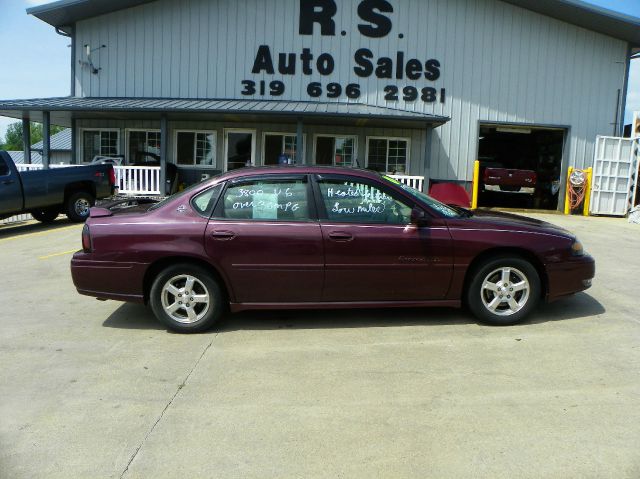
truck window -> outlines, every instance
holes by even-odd
[[[5,176],[9,174],[9,168],[5,160],[1,155],[0,158],[0,176]]]

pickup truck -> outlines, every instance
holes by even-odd
[[[44,223],[54,221],[60,213],[66,214],[69,219],[76,222],[82,222],[88,218],[90,207],[94,205],[96,200],[112,196],[115,191],[115,174],[112,165],[95,165],[59,168],[19,172],[9,154],[0,150],[0,220],[18,214],[29,213],[37,220]]]
[[[537,172],[530,170],[499,168],[488,167],[484,169],[483,179],[484,191],[518,193],[532,195],[535,193],[537,181]]]

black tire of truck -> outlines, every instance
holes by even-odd
[[[31,216],[36,220],[42,223],[51,223],[59,216],[60,212],[60,206],[55,206],[53,207],[44,208],[36,210],[30,212]]]
[[[84,222],[89,216],[89,210],[95,203],[95,198],[89,193],[85,191],[81,191],[73,194],[68,198],[65,207],[66,214],[69,219],[74,222]]]

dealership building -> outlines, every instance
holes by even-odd
[[[506,168],[535,170],[538,174],[537,207],[554,209],[562,206],[562,192],[549,187],[565,176],[569,166],[584,168],[592,165],[597,135],[621,135],[631,57],[640,51],[640,20],[573,0],[63,0],[28,9],[28,13],[53,26],[59,34],[70,37],[72,83],[69,97],[0,101],[0,115],[72,128],[72,162],[86,163],[98,156],[119,157],[125,165],[159,165],[162,185],[169,171],[178,172],[178,181],[187,184],[216,173],[250,165],[270,165],[285,161],[307,164],[358,166],[396,174],[425,177],[425,185],[447,181],[470,185],[476,159]],[[49,148],[45,137],[42,160],[47,163]]]

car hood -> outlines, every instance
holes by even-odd
[[[544,233],[570,238],[575,238],[574,234],[563,228],[548,222],[514,214],[502,212],[485,210],[474,210],[472,216],[466,219],[466,221],[472,223],[474,227],[485,229],[498,229],[519,230]]]

